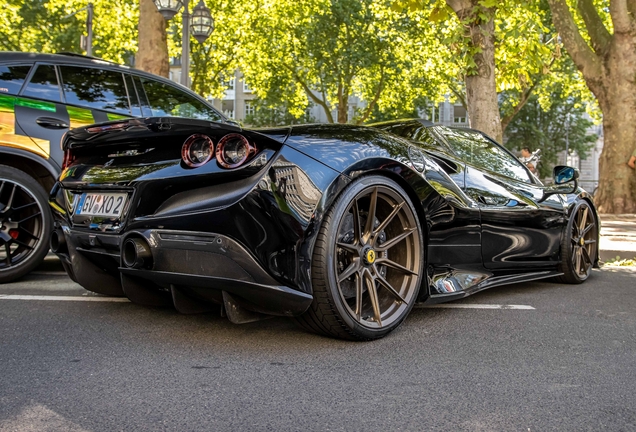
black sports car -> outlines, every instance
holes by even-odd
[[[90,291],[110,295],[125,295],[135,302],[150,305],[173,305],[182,313],[208,312],[217,303],[232,322],[249,322],[268,315],[292,316],[307,329],[340,338],[366,340],[382,337],[400,325],[416,302],[437,303],[460,298],[492,286],[551,277],[571,284],[585,281],[598,260],[599,219],[591,197],[576,185],[577,171],[569,167],[555,167],[554,185],[544,186],[508,151],[477,131],[433,126],[417,120],[380,124],[373,127],[336,125],[303,125],[276,129],[244,130],[228,124],[177,118],[146,118],[111,122],[70,130],[63,142],[65,154],[64,170],[49,200],[57,221],[50,245],[61,259],[70,277]]]

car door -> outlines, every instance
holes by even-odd
[[[481,219],[482,243],[482,257],[485,268],[495,270],[552,267],[558,263],[559,257],[561,233],[565,222],[564,206],[559,195],[554,195],[544,198],[544,188],[512,154],[492,140],[477,131],[437,127],[453,149],[466,163],[465,190],[468,195],[478,202]]]
[[[31,71],[27,80],[15,102],[16,134],[28,136],[33,144],[33,151],[41,156],[54,161],[57,165],[61,166],[63,155],[59,144],[64,133],[68,130],[70,123],[69,115],[63,102],[61,89],[56,68],[51,64],[36,63]]]
[[[45,140],[33,140],[21,129],[16,120],[16,106],[20,107],[25,105],[19,96],[20,91],[26,81],[32,67],[32,63],[16,63],[14,64],[4,64],[0,65],[0,146],[14,148],[27,151],[48,158],[49,154],[49,143]]]

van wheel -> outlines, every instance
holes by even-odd
[[[43,260],[49,249],[49,241],[52,225],[52,217],[48,204],[47,192],[32,177],[17,169],[4,165],[0,165],[0,283],[7,283],[22,277],[38,266]]]

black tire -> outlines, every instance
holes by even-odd
[[[312,258],[312,282],[314,299],[310,307],[297,321],[305,328],[320,334],[351,340],[371,340],[381,338],[397,328],[404,320],[417,300],[424,269],[424,255],[423,238],[417,214],[408,196],[396,182],[383,176],[374,175],[361,178],[347,187],[338,198],[326,214],[318,235]]]
[[[15,280],[30,272],[42,262],[49,249],[49,242],[52,226],[52,216],[48,204],[48,197],[46,192],[37,181],[22,171],[6,165],[0,165],[0,283],[7,283]]]
[[[594,211],[588,202],[584,200],[580,200],[576,204],[568,221],[566,232],[562,239],[561,246],[561,262],[559,266],[559,271],[563,272],[563,275],[556,278],[557,282],[572,284],[579,284],[587,280],[598,257],[598,222],[596,219]]]

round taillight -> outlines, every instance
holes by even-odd
[[[186,165],[193,168],[202,166],[210,160],[214,153],[214,145],[212,141],[208,136],[200,134],[194,134],[187,138],[182,147],[181,156],[182,154],[182,159]]]
[[[235,168],[241,165],[252,155],[257,151],[242,134],[231,134],[225,135],[219,142],[216,149],[216,158],[219,164],[220,165],[225,168]]]

